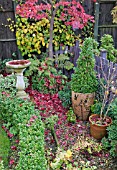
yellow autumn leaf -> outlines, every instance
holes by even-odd
[[[116,88],[115,93],[117,96],[117,90]]]
[[[72,152],[69,150],[67,150],[65,154],[65,157],[68,159],[72,157]]]
[[[24,45],[24,40],[23,41],[22,39],[21,44]]]
[[[59,30],[60,33],[62,33],[62,30]]]
[[[32,47],[28,46],[25,48],[29,49]]]
[[[27,29],[24,29],[24,33],[27,33]]]
[[[58,29],[54,29],[54,32],[58,32]]]
[[[50,28],[50,23],[48,23],[47,26],[47,28]]]
[[[37,51],[39,55],[41,52],[40,50]]]
[[[43,37],[38,38],[41,40],[39,41],[43,41],[44,40]]]
[[[20,33],[18,32],[16,32],[16,37],[19,37],[20,35]]]
[[[22,23],[20,23],[19,26],[22,27]]]
[[[39,42],[38,42],[34,45],[36,49],[37,47],[38,49],[39,43]]]
[[[66,38],[68,41],[70,37],[70,35],[67,35]]]
[[[46,48],[48,48],[49,44],[48,42],[46,45]]]
[[[7,18],[7,21],[11,21],[11,18]]]
[[[57,46],[58,46],[58,44],[55,40],[54,45]]]
[[[42,45],[45,46],[45,42],[43,41],[42,40]]]
[[[43,36],[43,34],[41,33],[39,33],[39,36]]]
[[[22,23],[23,22],[26,22],[28,20],[25,18],[21,18]]]
[[[36,38],[33,38],[33,39],[34,44],[37,40]]]
[[[20,41],[17,41],[17,45],[19,46],[20,45]]]

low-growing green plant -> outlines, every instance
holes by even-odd
[[[38,110],[35,110],[35,105],[27,100],[24,100],[6,96],[5,94],[1,94],[0,92],[0,114],[2,115],[2,119],[5,121],[4,126],[8,128],[13,135],[18,135],[19,137],[20,142],[19,145],[19,153],[18,151],[19,159],[16,168],[18,170],[23,170],[21,169],[27,170],[27,166],[28,168],[29,169],[41,169],[46,170],[46,161],[44,151],[44,126],[41,120],[41,118]]]
[[[7,59],[1,60],[0,58],[0,74],[4,74],[6,71],[7,73],[6,68],[6,62],[10,61],[12,59]]]
[[[9,76],[3,77],[2,73],[0,76],[0,92],[4,92],[9,94],[13,96],[16,94],[16,76],[15,75],[11,75]]]
[[[31,65],[27,68],[25,72],[25,76],[31,76],[35,75],[38,71],[39,66],[40,62],[36,57],[36,56],[33,57],[28,59],[31,63]]]
[[[67,50],[64,54],[61,54],[57,56],[55,56],[55,62],[57,63],[58,67],[58,68],[63,70],[64,69],[69,70],[73,69],[74,66],[73,63],[70,62],[70,56],[68,55],[73,55],[68,53],[67,54]]]
[[[16,75],[14,74],[9,75],[5,77],[1,74],[0,77],[0,93],[6,93],[8,95],[15,96],[16,92]],[[25,85],[26,88],[28,85],[28,81],[27,77],[24,77]]]
[[[68,108],[70,107],[72,103],[71,100],[71,83],[70,82],[66,82],[66,84],[62,90],[58,92],[59,96],[59,97],[62,102],[63,107]]]
[[[20,130],[19,135],[19,141],[20,139],[19,146],[19,154],[18,152],[19,158],[18,163],[15,169],[18,170],[36,169],[41,170],[45,170],[47,169],[46,164],[46,160],[44,154],[45,156],[44,147],[44,127],[42,122],[40,116],[35,116],[38,114],[34,114],[30,119],[28,124],[22,123],[19,126]]]
[[[69,168],[73,168],[71,162],[70,161],[72,157],[72,153],[71,150],[68,150],[66,151],[60,148],[59,147],[56,153],[56,157],[53,162],[52,161],[50,165],[53,170],[60,170],[61,169],[63,164],[65,164],[68,170],[68,166]]]
[[[10,149],[10,141],[3,129],[0,127],[0,158],[2,158],[4,166],[5,168],[8,164],[8,157]],[[0,169],[1,170],[1,166]],[[1,164],[2,166],[2,163]]]
[[[63,86],[66,82],[67,77],[63,75],[61,71],[57,72],[58,71],[54,68],[53,63],[53,59],[49,58],[45,58],[47,59],[42,59],[39,64],[38,71],[37,73],[33,75],[32,80],[32,85],[33,89],[35,89],[42,93],[52,93],[50,94],[56,93],[63,88]]]
[[[3,163],[3,161],[0,161],[0,170],[5,170]]]
[[[117,97],[111,105],[109,113],[109,117],[110,115],[113,119],[112,125],[107,128],[108,137],[106,139],[106,137],[102,139],[103,147],[108,150],[109,150],[111,156],[116,157],[117,155],[117,130],[116,132],[117,126]]]
[[[75,123],[76,121],[76,115],[75,115],[73,110],[71,106],[67,112],[67,120],[72,123]]]

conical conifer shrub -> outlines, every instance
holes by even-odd
[[[79,57],[77,61],[77,65],[74,71],[74,74],[72,74],[72,78],[71,83],[72,91],[76,92],[77,93],[91,93],[95,92],[97,88],[97,84],[96,73],[94,69],[95,64],[95,60],[93,52],[93,41],[95,41],[91,38],[86,38],[84,41],[84,42],[81,48],[81,52]]]

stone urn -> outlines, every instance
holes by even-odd
[[[17,77],[16,86],[17,91],[16,96],[19,98],[25,99],[29,99],[29,95],[25,93],[27,92],[23,91],[25,90],[25,83],[23,78],[23,74],[24,70],[32,63],[28,60],[11,60],[13,61],[6,62],[6,66],[11,69],[13,70]]]

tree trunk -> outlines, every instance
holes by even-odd
[[[54,20],[54,13],[51,17],[50,24],[50,34],[49,47],[49,57],[52,58],[53,58],[53,34]]]

